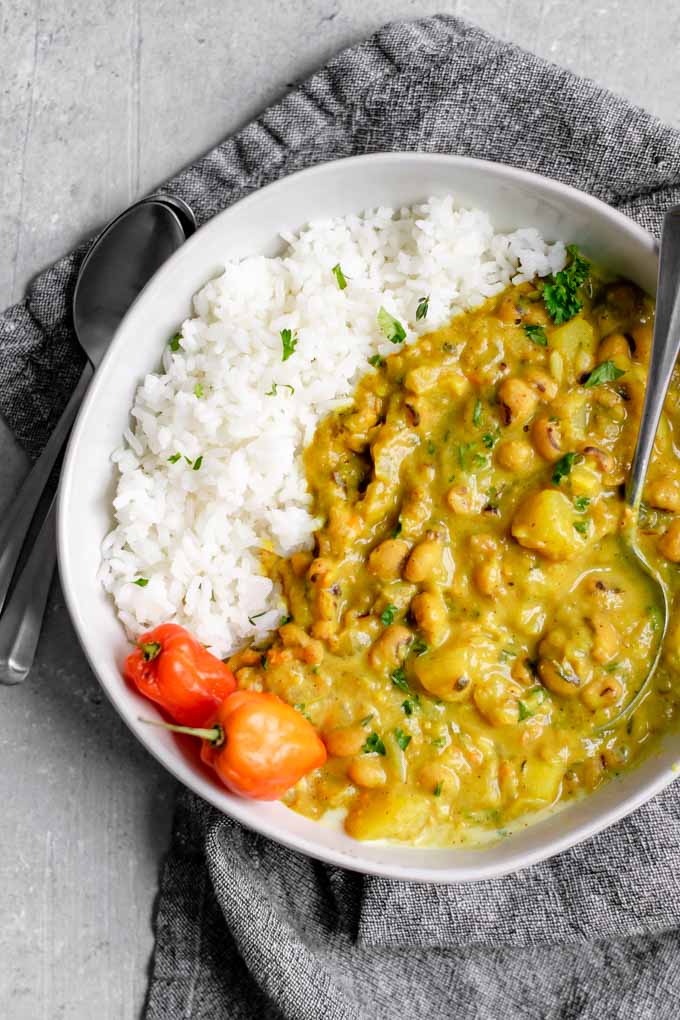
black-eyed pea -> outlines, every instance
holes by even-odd
[[[446,495],[446,501],[447,505],[452,512],[461,516],[469,516],[478,512],[479,508],[476,504],[475,493],[468,486],[462,485],[458,485],[450,488]]]
[[[419,583],[433,579],[441,565],[442,555],[441,543],[435,539],[426,539],[417,544],[411,552],[403,571],[404,578],[413,583]]]
[[[525,474],[531,471],[535,464],[535,451],[527,441],[519,439],[508,439],[498,444],[495,451],[495,460],[499,466],[516,474]]]
[[[590,654],[594,661],[600,664],[611,662],[619,652],[620,644],[619,633],[609,617],[604,612],[596,612],[591,615],[588,622],[593,632],[593,640]]]
[[[630,365],[631,350],[627,339],[622,333],[616,332],[610,334],[600,342],[597,353],[597,360],[599,364],[606,361],[614,361],[618,368],[626,370]]]
[[[410,609],[418,627],[423,633],[429,644],[437,644],[445,634],[448,624],[448,614],[446,605],[442,596],[438,589],[418,593],[412,600]]]
[[[449,798],[455,797],[460,789],[460,781],[456,772],[440,762],[432,762],[423,766],[418,773],[418,782],[427,792],[432,793],[438,791],[437,795],[443,795]]]
[[[523,422],[528,420],[534,413],[538,404],[538,395],[529,383],[516,377],[508,377],[500,385],[498,391],[498,399],[504,424],[508,425],[514,422]]]
[[[661,537],[658,542],[658,549],[665,558],[671,562],[676,563],[680,563],[680,518],[672,521],[665,533]]]
[[[513,679],[524,686],[530,686],[534,681],[534,675],[530,667],[527,658],[519,657],[515,659],[511,668],[511,675]]]
[[[235,671],[235,677],[238,683],[239,688],[257,691],[263,691],[263,677],[261,669],[250,666],[245,666]]]
[[[409,646],[413,639],[413,634],[409,629],[399,624],[390,624],[372,646],[368,654],[369,663],[378,672],[390,671],[398,666],[406,656]]]
[[[371,551],[368,561],[368,571],[384,581],[396,580],[400,577],[405,562],[409,554],[409,544],[402,539],[389,539],[382,542]]]
[[[518,702],[523,690],[515,683],[497,674],[492,674],[476,685],[473,691],[473,699],[475,706],[482,716],[493,726],[501,726],[517,724],[519,711]]]
[[[347,757],[359,754],[366,740],[366,730],[360,725],[356,724],[332,730],[323,736],[324,742],[330,756]]]
[[[560,423],[553,418],[542,414],[533,421],[531,429],[531,438],[534,448],[539,455],[549,462],[555,462],[563,455],[563,449]]]
[[[349,779],[356,785],[365,788],[372,789],[385,785],[386,779],[386,773],[382,764],[377,758],[368,756],[363,756],[354,759],[349,766],[347,771]]]
[[[593,680],[585,686],[581,692],[581,699],[588,709],[593,712],[616,705],[621,699],[623,692],[623,688],[620,682],[614,677],[607,675]]]
[[[311,630],[312,636],[320,642],[326,642],[332,652],[338,640],[337,635],[338,626],[336,621],[326,620],[317,620],[312,625]]]
[[[614,746],[605,748],[602,752],[602,758],[606,767],[615,769],[620,768],[626,764],[630,756],[630,750],[626,744],[615,744]]]
[[[472,579],[477,589],[483,596],[490,597],[494,597],[501,593],[503,586],[503,582],[501,565],[498,559],[494,557],[475,566],[472,571]]]
[[[599,447],[589,445],[584,447],[582,452],[587,462],[593,465],[602,475],[612,475],[616,473],[618,465],[614,456],[609,452]]]
[[[555,659],[541,658],[538,664],[538,673],[543,684],[551,691],[559,696],[568,698],[576,696],[581,689],[581,680],[569,664],[564,661],[558,663]]]
[[[307,579],[310,583],[323,585],[328,582],[332,574],[334,564],[326,557],[316,557],[310,564],[307,570]]]
[[[663,477],[647,483],[645,490],[646,501],[654,507],[676,513],[680,513],[680,481],[674,477]]]
[[[558,384],[554,378],[544,370],[535,366],[531,366],[526,372],[524,376],[525,380],[536,393],[540,401],[548,403],[554,399],[558,391]]]

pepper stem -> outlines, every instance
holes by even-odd
[[[167,723],[159,721],[145,719],[138,717],[140,722],[150,725],[170,730],[174,732],[182,733],[194,736],[208,741],[217,747],[224,742],[224,732],[222,727],[217,725],[212,728],[199,728]]]

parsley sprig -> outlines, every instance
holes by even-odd
[[[543,298],[546,308],[554,323],[559,325],[573,318],[581,309],[583,305],[578,295],[579,290],[589,275],[590,269],[590,263],[582,257],[575,245],[568,245],[567,250],[570,260],[565,268],[553,276],[548,277],[543,287]]]
[[[282,361],[284,362],[290,358],[295,351],[298,342],[297,333],[286,328],[280,331],[280,335],[282,343]]]
[[[382,305],[378,311],[377,320],[381,331],[388,341],[394,344],[402,343],[406,337],[406,332],[401,322],[392,315]]]
[[[619,369],[612,360],[608,360],[599,364],[592,370],[583,384],[585,388],[590,388],[608,382],[615,381],[625,374],[624,370]]]

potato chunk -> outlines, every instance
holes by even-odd
[[[457,627],[454,637],[432,653],[416,657],[414,668],[417,679],[427,691],[446,701],[462,701],[469,697],[475,681],[478,676],[487,674],[497,666],[498,658],[498,646],[479,628],[466,625]]]
[[[364,840],[389,839],[412,840],[416,838],[429,819],[433,803],[432,798],[418,792],[406,786],[399,785],[384,789],[367,790],[361,793],[350,809],[344,823],[347,833],[357,839]]]
[[[573,527],[574,509],[569,499],[562,493],[555,490],[543,490],[528,495],[520,504],[515,513],[512,523],[511,531],[514,538],[525,548],[536,551],[549,560],[558,561],[568,559],[577,553],[584,545],[584,540]]]

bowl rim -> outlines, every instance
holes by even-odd
[[[171,762],[120,702],[99,675],[96,652],[84,619],[69,553],[69,521],[67,511],[73,488],[75,467],[87,412],[96,401],[105,373],[98,370],[88,390],[71,433],[62,469],[58,495],[57,540],[59,570],[65,601],[79,641],[97,681],[118,714],[147,751],[180,782],[221,812],[262,835],[293,850],[327,863],[363,873],[404,881],[449,884],[482,881],[510,874],[549,858],[599,833],[635,810],[670,784],[676,777],[671,768],[661,772],[639,790],[620,799],[593,818],[578,823],[567,832],[540,846],[522,852],[505,862],[485,863],[482,851],[478,864],[435,867],[376,861],[362,856],[362,843],[356,840],[356,853],[320,845],[303,836],[282,831],[275,821],[245,815],[247,802],[232,798],[226,811],[222,793],[215,785],[191,769],[185,761]],[[619,211],[597,198],[569,185],[533,172],[497,162],[450,154],[401,151],[373,153],[330,160],[296,171],[268,184],[233,203],[205,222],[159,270],[137,297],[121,322],[102,361],[103,368],[115,357],[118,339],[150,288],[181,256],[202,245],[204,239],[238,207],[242,210],[260,201],[264,192],[271,197],[286,191],[294,181],[336,173],[343,165],[394,164],[404,161],[436,163],[475,170],[527,186],[538,183],[543,194],[565,197],[607,219],[652,254],[658,253],[658,242],[649,232]]]

